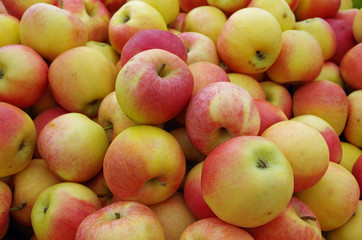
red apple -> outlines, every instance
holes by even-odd
[[[208,3],[207,0],[179,0],[180,7],[182,11],[186,12],[186,13],[193,9],[201,6],[205,6],[209,4]]]
[[[310,18],[316,17],[327,18],[334,17],[337,13],[339,9],[341,4],[341,0],[300,0],[300,1],[295,10],[294,11],[297,20],[304,20]]]
[[[357,181],[360,188],[361,190],[362,188],[362,155],[360,155],[360,156],[353,165],[352,172],[353,175]],[[362,199],[362,195],[361,194],[360,199]]]
[[[10,222],[10,208],[12,200],[12,192],[10,188],[5,182],[1,181],[0,182],[0,237],[2,240],[8,230]]]

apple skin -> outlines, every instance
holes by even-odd
[[[299,199],[305,203],[313,212],[316,216],[321,226],[321,231],[330,231],[342,226],[344,224],[351,218],[358,204],[360,195],[360,190],[357,181],[350,172],[340,165],[333,162],[329,162],[328,170],[319,182],[310,188],[294,194]]]
[[[90,117],[96,116],[101,102],[110,92],[114,91],[117,74],[116,69],[113,63],[99,51],[90,47],[84,46],[73,48],[63,53],[52,62],[49,68],[49,73],[48,80],[54,97],[61,107],[70,112],[75,112],[82,113]]]
[[[333,17],[337,14],[341,4],[341,0],[300,0],[299,4],[298,5],[294,11],[295,16],[298,21],[304,20],[310,18],[318,17],[323,18],[329,18]]]
[[[178,114],[187,104],[191,97],[194,85],[192,74],[187,65],[183,60],[174,54],[162,49],[151,49],[139,53],[134,56],[133,60],[124,65],[117,77],[116,84],[116,95],[118,103],[125,114],[134,121],[140,124],[148,124],[153,125],[162,124],[170,120]]]
[[[227,74],[230,80],[230,82],[234,83],[242,87],[247,90],[253,99],[263,100],[267,100],[263,89],[259,83],[256,79],[248,75],[237,73],[229,73]]]
[[[249,233],[250,233],[255,240],[268,240],[273,239],[284,240],[288,240],[292,239],[297,240],[321,240],[322,238],[320,225],[314,213],[310,210],[308,206],[300,200],[294,197],[292,197],[290,201],[284,210],[275,218],[271,221],[264,225],[254,228],[244,229]]]
[[[360,120],[362,117],[362,89],[354,91],[348,95],[349,105],[348,117],[346,125],[344,131],[344,137],[345,137],[347,141],[360,148],[362,148],[362,138],[361,140],[362,132],[362,125],[360,124]]]
[[[165,240],[164,233],[160,222],[157,216],[150,208],[143,204],[137,202],[127,201],[121,201],[109,205],[87,216],[81,223],[78,228],[75,238],[75,240],[85,240],[108,239],[134,239]]]
[[[352,28],[354,37],[357,42],[360,43],[362,42],[362,29],[361,31],[362,23],[362,10],[360,9],[356,14],[354,19],[353,22]]]
[[[165,240],[179,240],[181,234],[184,230],[187,227],[191,224],[196,222],[196,218],[192,214],[186,204],[182,192],[175,192],[171,197],[164,201],[157,204],[151,205],[149,206],[152,211],[156,214],[160,221],[165,235]]]
[[[362,153],[358,158],[353,165],[352,172],[353,175],[357,181],[359,185],[360,189],[362,189]],[[361,199],[362,199],[361,195],[360,198]]]
[[[341,142],[338,135],[330,124],[321,118],[314,115],[300,115],[300,116],[292,118],[291,120],[296,121],[298,121],[306,124],[314,128],[320,132],[325,140],[328,146],[329,152],[329,160],[336,163],[340,164],[342,157],[342,149]]]
[[[300,122],[288,120],[289,121],[282,121],[274,124],[264,131],[261,136],[267,138],[278,146],[292,166],[294,179],[294,192],[298,192],[309,188],[317,183],[327,171],[329,159],[329,152],[328,145],[319,131],[312,127]]]
[[[213,6],[218,8],[228,15],[230,15],[239,10],[243,8],[247,7],[251,0],[228,0],[224,1],[212,0],[207,0],[208,5]]]
[[[186,48],[181,40],[175,35],[167,31],[155,29],[151,29],[149,30],[142,30],[138,32],[127,41],[123,48],[120,59],[120,64],[122,67],[134,56],[138,53],[146,50],[158,48],[156,49],[162,49],[170,52],[180,57],[185,63],[187,59],[187,52]]]
[[[199,7],[203,6],[207,6],[208,4],[207,0],[179,0],[180,9],[184,12],[187,13],[193,9]]]
[[[207,155],[221,143],[235,136],[250,135],[257,135],[260,127],[260,117],[254,101],[246,90],[236,84],[228,82],[216,82],[208,85],[200,90],[191,100],[187,108],[185,120],[185,124],[188,135],[191,142],[198,150]]]
[[[352,9],[339,10],[337,14],[334,18],[343,20],[349,24],[349,25],[353,27],[353,23],[356,16],[359,11],[359,10],[355,8],[350,8]]]
[[[76,233],[78,227],[85,217],[98,210],[102,207],[97,196],[93,191],[81,184],[72,182],[62,182],[49,187],[40,193],[34,204],[31,214],[31,220],[34,232],[38,240],[69,240],[74,240]]]
[[[360,65],[361,60],[362,62],[362,43],[359,43],[353,47],[347,52],[346,52],[341,61],[340,66],[341,75],[342,75],[344,82],[354,89],[358,89],[362,90],[362,83],[361,79],[362,71]]]
[[[117,12],[119,9],[120,8],[128,1],[126,0],[101,0],[105,6],[108,10],[111,16],[113,16],[115,12]]]
[[[13,208],[19,207],[26,203],[25,207],[11,212],[11,216],[18,222],[22,225],[27,226],[31,226],[31,212],[34,204],[37,198],[42,191],[51,186],[57,184],[61,182],[49,169],[47,163],[42,159],[32,159],[27,167],[18,173],[12,176],[12,180],[14,185],[14,189],[12,205]]]
[[[324,80],[319,81],[313,81],[301,86],[294,92],[293,97],[293,112],[294,116],[309,114],[315,115],[325,120],[333,127],[336,132],[338,136],[342,133],[347,121],[348,113],[349,102],[346,93],[342,87],[335,83],[330,81]]]
[[[331,61],[325,61],[323,65],[323,67],[319,75],[314,81],[325,80],[331,81],[336,83],[342,87],[343,88],[345,88],[345,85],[343,79],[341,75],[339,66],[333,62]]]
[[[270,221],[280,214],[288,204],[293,193],[293,170],[287,159],[279,148],[271,141],[263,137],[257,136],[242,136],[235,137],[221,144],[207,156],[202,167],[201,184],[202,194],[206,203],[215,214],[222,220],[226,222],[237,226],[250,228],[260,226]]]
[[[47,78],[48,74],[48,66],[44,59],[35,51],[31,48],[27,46],[17,44],[0,47],[0,79],[2,83],[0,89],[0,101],[9,103],[23,109],[31,106],[37,102],[45,91],[48,82]]]
[[[171,29],[173,29],[179,32],[180,34],[182,31],[182,27],[184,23],[186,15],[188,14],[184,12],[179,12],[179,13],[176,19],[173,24],[172,23],[169,27],[169,31]]]
[[[21,43],[32,48],[42,56],[50,61],[52,61],[59,55],[65,51],[72,48],[84,45],[86,44],[88,38],[87,29],[81,20],[75,15],[68,11],[49,4],[41,3],[36,3],[27,9],[24,13],[22,18],[21,18],[19,31]]]
[[[191,169],[187,174],[185,179],[183,192],[185,201],[188,207],[197,220],[212,217],[217,217],[206,203],[203,197],[201,187],[201,181],[202,167],[204,162],[202,161],[197,164],[191,168]]]
[[[187,61],[186,61],[188,65],[198,62],[210,62],[219,65],[220,62],[215,43],[211,39],[205,35],[200,33],[194,32],[183,32],[177,35],[182,41],[186,48],[188,52]]]
[[[240,73],[252,74],[264,72],[270,67],[279,55],[282,45],[282,39],[281,28],[275,17],[270,13],[263,9],[252,7],[248,7],[237,11],[228,18],[218,38],[217,45],[218,54],[223,62],[234,71]],[[264,38],[265,34],[267,34],[269,38]],[[243,24],[243,28],[238,27]]]
[[[105,181],[103,171],[100,171],[97,175],[88,181],[83,184],[95,192],[100,200],[102,207],[106,206],[112,203],[113,201],[113,195],[111,191],[109,189]]]
[[[50,108],[56,107],[60,107],[60,106],[55,99],[51,91],[49,84],[48,84],[44,92],[37,102],[35,104],[28,108],[28,114],[33,118],[34,118],[44,111]]]
[[[2,1],[0,1],[0,12],[1,14],[5,14],[9,15],[6,8],[5,7]]]
[[[100,50],[115,66],[117,64],[120,58],[119,54],[118,54],[110,44],[104,42],[92,41],[87,41],[86,46]]]
[[[236,240],[234,239],[243,240],[253,240],[252,236],[243,229],[230,224],[226,223],[219,219],[215,217],[211,217],[209,218],[201,219],[190,225],[183,231],[179,240],[195,240],[199,239],[206,240],[220,239],[225,240]]]
[[[292,11],[294,11],[298,4],[299,4],[300,0],[286,0],[286,1],[289,5]]]
[[[118,11],[113,14],[109,22],[108,30],[108,34],[109,40],[114,49],[119,53],[121,53],[126,42],[134,35],[139,31],[143,30],[152,29],[157,29],[167,31],[167,26],[161,14],[153,7],[147,3],[140,1],[131,1],[126,3],[120,7]]]
[[[8,230],[10,222],[10,214],[9,210],[11,205],[12,199],[12,192],[10,188],[5,182],[1,181],[0,182],[0,237],[2,240]]]
[[[12,44],[20,44],[19,27],[20,23],[19,19],[18,19],[11,15],[3,13],[2,14],[0,9],[0,27],[1,25],[0,31],[0,35],[2,36],[0,40],[0,47]]]
[[[147,205],[155,204],[165,200],[174,194],[180,186],[186,171],[186,161],[181,147],[175,138],[169,133],[164,130],[157,127],[145,125],[130,127],[120,133],[111,143],[104,158],[103,169],[104,175],[107,185],[113,194],[120,200],[137,201]]]
[[[47,163],[51,171],[59,178],[64,181],[83,182],[92,178],[101,170],[104,156],[108,148],[109,144],[106,134],[102,127],[84,115],[79,113],[66,113],[50,121],[42,130],[38,138],[37,146],[40,154]]]
[[[45,3],[55,5],[55,4],[57,0],[12,0],[2,0],[2,3],[6,9],[8,13],[9,14],[19,19],[20,20],[25,11],[31,6],[37,3]]]
[[[342,152],[342,158],[340,164],[342,166],[349,171],[352,172],[353,167],[355,163],[359,157],[362,153],[362,150],[356,146],[348,142],[342,141],[341,140]]]
[[[35,150],[37,138],[36,131],[33,121],[28,114],[19,108],[8,103],[0,102],[0,160],[0,177],[10,176],[24,169],[29,163]]]

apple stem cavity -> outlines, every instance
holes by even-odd
[[[258,60],[262,60],[265,59],[265,54],[264,53],[260,51],[256,51],[256,55],[258,59]]]
[[[123,23],[127,23],[130,19],[130,18],[127,14],[123,19]]]
[[[257,167],[260,168],[267,168],[267,164],[263,161],[264,160],[258,159],[257,163]]]
[[[48,207],[45,207],[43,211],[43,212],[45,215],[48,209]]]
[[[24,149],[25,145],[24,141],[22,141],[19,146],[18,149],[18,151],[20,151]]]
[[[166,63],[162,63],[159,69],[158,68],[158,72],[157,72],[160,77],[163,77],[164,73],[164,70],[166,66]]]
[[[120,219],[121,217],[119,212],[117,212],[115,213],[116,219]]]
[[[108,130],[113,128],[113,125],[110,125],[102,128],[105,130]]]
[[[312,216],[301,216],[299,217],[303,220],[307,220],[316,221],[316,218]]]
[[[162,182],[155,178],[153,178],[152,181],[164,187],[168,185],[167,184],[166,182]]]
[[[5,74],[3,70],[0,69],[0,79],[3,79]]]
[[[10,210],[10,212],[20,210],[26,207],[27,204],[24,202],[22,202],[21,205],[14,207],[10,208],[9,212]]]

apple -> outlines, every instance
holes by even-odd
[[[190,225],[183,231],[179,239],[180,240],[196,240],[200,239],[207,240],[219,239],[226,240],[236,240],[234,239],[243,240],[253,240],[252,236],[243,229],[233,225],[224,222],[216,217],[211,217],[209,218],[201,219]]]
[[[286,0],[286,1],[289,5],[292,11],[296,10],[295,9],[298,5],[300,1],[301,0]]]
[[[320,225],[314,213],[310,209],[307,205],[300,200],[294,197],[292,197],[290,201],[284,210],[275,218],[271,221],[261,226],[253,228],[246,229],[247,232],[250,233],[255,240],[268,240],[273,239],[284,240],[293,239],[308,240],[312,239],[317,240],[321,240],[322,238]]]
[[[267,10],[269,12],[276,18],[280,25],[282,31],[294,29],[293,28],[296,22],[294,14],[291,9],[288,3],[284,0],[275,0],[271,1],[267,0],[253,0],[249,3],[248,7],[255,7]]]
[[[147,205],[155,204],[164,201],[175,193],[179,187],[185,174],[186,165],[185,158],[180,145],[172,135],[164,130],[157,127],[145,125],[130,127],[121,132],[112,142],[109,147],[104,158],[103,169],[104,177],[107,185],[111,191],[119,200],[126,201],[137,201]]]
[[[354,89],[362,89],[362,83],[361,79],[362,71],[360,67],[360,63],[362,59],[362,43],[359,43],[350,49],[343,57],[340,63],[340,69],[342,77],[345,83]]]
[[[4,182],[0,180],[0,238],[3,239],[3,238],[6,234],[9,228],[10,220],[10,212],[9,212],[12,200],[12,192],[9,186]]]
[[[169,27],[169,31],[170,29],[171,28],[178,31],[180,34],[182,31],[182,27],[184,23],[187,13],[183,12],[179,12],[179,14],[178,14],[176,19]]]
[[[153,49],[162,49],[170,52],[180,57],[185,63],[187,59],[187,52],[186,48],[181,40],[175,35],[167,31],[155,29],[151,29],[149,30],[142,30],[138,32],[132,37],[128,40],[123,49],[121,53],[120,62],[122,67],[134,56],[138,53],[146,50]]]
[[[72,48],[84,45],[86,44],[88,37],[86,26],[83,23],[77,16],[70,12],[49,4],[43,3],[36,3],[28,8],[24,13],[23,17],[21,18],[19,31],[20,33],[20,40],[22,44],[31,47],[43,57],[50,61],[52,61],[59,55],[65,51]]]
[[[103,164],[103,159],[109,144],[107,136],[105,132],[101,126],[82,114],[73,112],[64,114],[50,121],[43,129],[38,137],[37,145],[40,154],[47,163],[51,171],[59,178],[64,181],[83,182],[88,180],[95,176],[101,169]]]
[[[327,80],[321,81],[313,81],[301,86],[294,92],[293,97],[293,112],[294,116],[309,114],[315,115],[327,121],[334,129],[337,134],[341,135],[346,124],[348,113],[349,102],[346,93],[342,87],[335,83]]]
[[[316,216],[321,226],[321,231],[330,231],[339,228],[351,218],[357,206],[360,195],[360,190],[356,180],[351,173],[342,166],[333,162],[329,162],[329,166],[327,171],[320,181],[318,183],[306,190],[296,193],[295,196],[306,204],[313,212]]]
[[[352,172],[353,167],[358,158],[362,155],[362,150],[356,146],[348,142],[342,141],[341,140],[342,152],[342,158],[340,164],[342,166],[349,171]]]
[[[253,99],[247,91],[241,87],[233,83],[227,82],[216,82],[208,85],[200,90],[191,100],[187,108],[185,119],[185,124],[188,135],[191,142],[198,150],[207,155],[221,143],[233,137],[245,135],[257,135],[260,127],[260,117],[256,106]]]
[[[103,171],[100,171],[96,176],[92,178],[88,181],[83,184],[95,192],[100,200],[102,207],[106,206],[112,203],[113,201],[113,195],[111,191],[109,189],[105,181]]]
[[[47,163],[42,159],[33,159],[26,168],[12,176],[12,180],[14,185],[14,189],[12,205],[13,211],[11,211],[11,216],[18,222],[22,225],[27,226],[31,226],[31,212],[34,204],[37,198],[42,191],[51,186],[57,184],[61,182],[49,169]]]
[[[263,137],[257,136],[242,136],[235,137],[221,144],[207,156],[202,167],[201,184],[202,195],[207,204],[217,217],[226,222],[240,227],[244,227],[248,228],[260,226],[270,221],[280,214],[287,205],[291,198],[293,193],[293,170],[287,159],[279,148],[271,141]]]
[[[57,0],[1,0],[2,3],[6,9],[8,13],[9,14],[19,19],[20,20],[25,11],[31,6],[37,3],[45,3],[54,5],[55,4]]]
[[[128,0],[101,0],[105,6],[108,10],[111,15],[112,16],[113,16],[115,12],[119,10],[119,8],[123,6],[127,1]]]
[[[313,81],[320,73],[322,69],[324,61],[324,58],[321,46],[315,37],[308,32],[301,30],[287,30],[282,33],[282,46],[281,51],[276,60],[267,71],[268,77],[273,81],[282,84],[308,82]]]
[[[59,239],[66,240],[74,240],[75,238],[76,232],[83,219],[92,213],[100,209],[101,205],[99,200],[94,192],[82,184],[71,182],[62,182],[49,187],[40,193],[33,206],[31,213],[31,221],[35,236],[39,240],[47,240],[51,239],[55,240]]]
[[[108,30],[108,34],[109,40],[113,48],[119,53],[121,53],[124,46],[129,39],[139,31],[149,29],[156,29],[163,30],[167,31],[167,26],[161,14],[153,7],[147,3],[140,1],[130,1],[121,6],[112,16],[109,22]]]
[[[198,220],[211,217],[217,217],[206,203],[203,197],[201,187],[201,181],[202,167],[205,162],[201,161],[190,169],[186,176],[183,190],[185,202],[192,213]]]
[[[37,138],[34,124],[30,116],[21,109],[5,102],[0,102],[0,160],[0,177],[9,176],[19,172],[27,166],[32,158],[36,145]]]
[[[357,181],[359,185],[360,189],[362,189],[362,153],[358,158],[353,165],[352,172],[353,175]],[[362,199],[362,196],[360,196],[360,199]]]
[[[341,0],[341,4],[339,10],[339,12],[346,9],[352,9],[353,7],[353,1],[351,0]]]
[[[187,64],[189,65],[193,63],[200,62],[210,62],[219,65],[220,62],[215,43],[211,39],[205,35],[200,33],[194,32],[182,32],[176,36],[181,39],[186,48],[188,53],[187,58]]]
[[[84,46],[80,46],[69,50],[63,53],[52,62],[49,68],[49,83],[54,97],[61,107],[70,112],[79,112],[91,117],[96,116],[101,102],[110,92],[114,91],[117,74],[116,69],[113,63],[99,51],[90,47]]]
[[[2,14],[0,10],[0,35],[2,36],[0,40],[0,47],[7,45],[14,44],[20,44],[19,29],[20,22],[18,19],[11,15],[3,13]]]
[[[211,39],[216,45],[220,33],[227,20],[226,16],[219,8],[212,6],[202,6],[195,8],[188,12],[185,18],[185,20],[182,28],[182,32],[197,32],[203,34]]]
[[[343,20],[349,24],[349,25],[353,27],[353,23],[356,16],[359,11],[359,9],[355,8],[350,8],[352,9],[339,10],[337,14],[336,14],[334,18]]]
[[[126,63],[118,74],[116,82],[116,96],[119,104],[122,110],[126,115],[137,123],[142,124],[149,124],[153,125],[162,124],[170,120],[174,117],[184,108],[191,98],[194,84],[192,74],[187,65],[183,60],[176,55],[165,50],[159,49],[151,49],[139,53],[134,56],[133,60]]]
[[[264,91],[266,97],[266,101],[267,101],[278,107],[284,112],[289,120],[292,116],[292,98],[291,94],[286,87],[272,81],[263,81],[259,83]]]
[[[156,214],[161,223],[165,236],[165,240],[179,240],[181,234],[188,226],[196,221],[195,217],[194,217],[189,209],[186,204],[182,192],[175,192],[171,197],[159,203],[149,206],[152,211]]]
[[[340,69],[338,65],[331,61],[325,61],[323,65],[322,69],[319,75],[315,80],[316,81],[322,80],[326,80],[334,82],[341,86],[343,89],[344,87],[344,82],[340,72]]]
[[[339,9],[341,4],[341,0],[300,0],[300,1],[295,10],[294,11],[295,16],[298,21],[304,20],[310,18],[318,17],[323,18],[329,18],[334,17],[337,13]]]
[[[119,55],[110,44],[104,42],[92,41],[88,41],[86,44],[86,46],[94,48],[100,50],[115,66],[121,57]]]
[[[248,3],[252,0],[226,0],[222,1],[214,0],[207,0],[208,5],[213,6],[218,8],[227,14],[230,15],[239,10],[248,6]]]
[[[361,31],[362,23],[362,11],[361,8],[355,16],[352,27],[354,37],[357,42],[360,43],[362,42],[362,29]]]
[[[281,27],[275,17],[270,13],[263,9],[252,7],[248,7],[237,11],[228,18],[221,32],[217,42],[217,49],[220,57],[223,62],[234,71],[240,73],[252,74],[256,73],[265,72],[273,63],[279,55],[282,45]],[[240,28],[241,24],[244,28]],[[266,39],[265,35],[269,35]]]
[[[0,87],[0,101],[9,103],[23,109],[31,106],[37,102],[45,91],[47,84],[48,66],[44,59],[35,51],[31,48],[23,45],[16,44],[0,47],[0,79],[2,83]]]
[[[309,188],[316,184],[323,176],[327,171],[329,159],[329,148],[324,138],[320,132],[314,128],[301,122],[288,120],[289,121],[282,121],[274,124],[264,131],[261,136],[267,138],[278,146],[292,166],[294,178],[294,192],[298,192]]]
[[[11,15],[9,14],[8,14],[7,10],[4,5],[2,1],[0,1],[0,14],[6,14]]]
[[[184,12],[186,13],[190,11],[195,8],[202,6],[204,6],[208,5],[208,4],[207,0],[179,0],[180,9]]]
[[[329,152],[329,161],[335,162],[336,163],[340,163],[342,158],[342,149],[341,142],[338,135],[337,134],[331,125],[326,121],[321,118],[314,115],[301,115],[291,119],[291,120],[296,121],[298,121],[306,124],[314,128],[320,132],[325,140],[328,146]]]
[[[360,148],[362,148],[362,126],[360,123],[362,116],[362,89],[354,91],[348,95],[349,105],[348,117],[346,125],[344,131],[344,136],[348,142]]]
[[[34,118],[44,111],[50,108],[56,107],[60,107],[60,106],[53,96],[51,89],[48,82],[47,86],[42,95],[35,104],[26,109],[31,117]]]
[[[230,82],[234,83],[242,87],[249,92],[249,93],[253,99],[264,100],[266,100],[265,92],[259,83],[256,79],[248,75],[239,73],[229,73],[227,74],[230,80]]]

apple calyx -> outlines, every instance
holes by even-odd
[[[301,219],[305,221],[308,220],[315,221],[318,219],[314,218],[316,217],[310,216],[306,215],[308,216],[300,216]]]
[[[157,72],[157,73],[160,77],[164,77],[165,73],[164,75],[164,70],[166,66],[166,63],[162,63],[160,67]]]
[[[19,146],[18,149],[18,151],[22,151],[26,145],[25,145],[24,141],[22,141]]]
[[[49,206],[48,206],[44,208],[43,212],[45,215],[47,211]]]
[[[265,59],[265,54],[261,51],[257,50],[259,51],[256,51],[256,55],[258,60],[262,60]]]
[[[264,160],[258,159],[257,163],[257,167],[260,168],[267,168],[267,164],[263,161]]]
[[[120,219],[121,217],[120,213],[118,212],[115,213],[116,219]]]
[[[168,185],[167,184],[166,182],[159,181],[158,179],[154,178],[153,177],[152,181],[164,187]]]
[[[23,201],[20,205],[13,207],[9,209],[10,212],[20,210],[26,207],[27,204],[24,202]]]
[[[123,19],[122,23],[127,23],[130,19],[130,18],[127,14]]]
[[[0,79],[3,79],[5,74],[3,70],[0,69]]]

